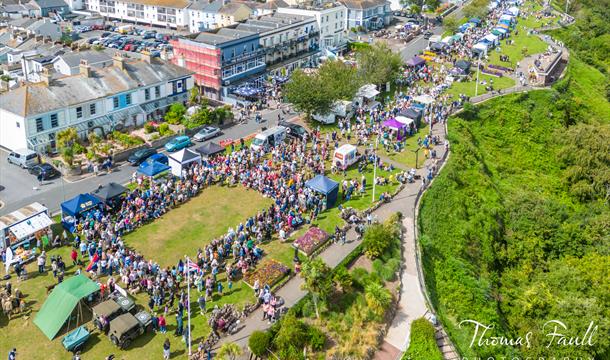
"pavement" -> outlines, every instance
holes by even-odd
[[[97,176],[91,174],[75,181],[70,181],[64,178],[58,178],[46,181],[40,186],[35,177],[17,166],[8,164],[7,159],[8,152],[0,148],[0,203],[4,204],[0,209],[0,217],[34,202],[40,202],[48,208],[52,214],[58,213],[62,202],[80,194],[91,192],[101,184],[112,182],[123,184],[128,183],[136,168],[124,163],[115,166],[110,174],[102,172]],[[243,124],[236,124],[224,130],[220,137],[209,140],[216,142],[226,139],[238,139],[260,131],[262,127],[270,127],[276,125],[278,113],[287,120],[293,120],[296,114],[281,114],[281,109],[269,109],[261,111],[263,122],[257,123],[252,119]],[[197,148],[206,142],[194,142],[191,148]]]

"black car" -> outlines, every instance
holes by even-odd
[[[423,36],[423,38],[427,40],[431,38],[430,37],[434,36],[433,35],[433,33],[429,31],[426,31]]]
[[[47,163],[42,163],[44,164],[38,164],[34,165],[28,169],[29,173],[34,175],[38,178],[42,173],[42,180],[47,180],[52,179],[60,175],[60,172],[57,170],[51,165]]]
[[[137,166],[143,162],[149,157],[152,155],[157,153],[156,149],[150,148],[145,148],[137,151],[128,158],[128,162],[133,166]]]
[[[280,122],[279,126],[283,126],[288,128],[288,135],[294,138],[303,139],[306,135],[307,137],[308,133],[306,129],[302,126],[297,124],[286,122]]]

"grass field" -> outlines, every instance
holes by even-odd
[[[265,198],[255,191],[239,186],[234,187],[215,186],[205,189],[198,195],[176,209],[173,209],[159,219],[140,228],[124,237],[125,243],[141,252],[145,258],[158,261],[161,266],[175,265],[179,259],[186,255],[194,256],[198,248],[202,248],[213,239],[226,233],[229,227],[235,227],[250,216],[255,215],[258,211],[267,207],[272,203],[271,199]]]
[[[476,73],[472,75],[473,80],[465,82],[456,82],[452,83],[451,87],[447,91],[447,93],[453,95],[454,98],[457,98],[460,94],[464,94],[470,97],[475,96],[476,80]],[[501,77],[501,78],[483,74],[479,74],[479,80],[480,82],[484,80],[489,84],[492,79],[493,81],[493,89],[498,90],[509,88],[515,86],[515,82],[512,78],[506,77]],[[477,95],[481,95],[487,93],[486,86],[479,83]]]

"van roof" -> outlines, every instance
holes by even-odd
[[[259,134],[262,135],[268,136],[275,133],[279,131],[285,131],[286,129],[286,127],[282,126],[275,126],[273,127],[262,132],[262,133]]]
[[[32,150],[23,148],[21,149],[13,150],[12,152],[26,155],[35,154],[36,154],[36,152]]]

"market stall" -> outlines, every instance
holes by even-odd
[[[178,177],[182,177],[182,170],[187,167],[194,164],[201,164],[202,156],[193,151],[185,148],[177,152],[168,154],[168,165],[170,166],[172,174]]]
[[[333,157],[333,161],[336,166],[341,169],[345,169],[352,165],[358,160],[357,153],[357,148],[350,144],[344,144],[335,150]]]
[[[459,60],[455,62],[455,68],[457,68],[461,70],[466,74],[468,74],[470,71],[471,66],[471,62],[464,60]]]
[[[39,250],[35,248],[39,239],[44,243],[45,236],[47,242],[50,237],[49,233],[52,222],[49,216],[48,209],[37,202],[0,217],[0,251],[5,253],[5,271],[13,264],[27,262],[34,259]]]
[[[414,57],[409,59],[406,61],[406,65],[410,67],[419,67],[425,64],[425,59],[422,58],[418,56],[414,56]]]
[[[201,154],[202,158],[208,159],[209,158],[215,155],[225,152],[225,148],[214,142],[209,142],[197,148],[196,151]]]
[[[376,85],[372,84],[368,84],[361,87],[356,94],[355,99],[355,103],[360,106],[366,109],[372,109],[381,104],[376,100],[376,96],[380,93],[377,89]]]
[[[304,185],[309,188],[318,193],[322,194],[326,199],[326,208],[330,208],[336,203],[338,196],[339,187],[339,183],[325,176],[321,175],[318,175],[312,179],[308,180]]]
[[[395,137],[395,139],[399,141],[404,139],[407,137],[408,131],[407,126],[403,123],[399,121],[394,118],[391,118],[383,122],[382,126],[390,131],[391,136]]]
[[[414,125],[418,127],[420,126],[422,118],[423,118],[423,112],[422,110],[415,107],[408,107],[410,108],[400,110],[398,113],[399,116],[402,117],[410,119],[414,121]],[[399,118],[397,115],[397,119]]]
[[[139,167],[137,171],[138,172],[146,176],[153,177],[158,175],[171,169],[170,168],[169,166],[156,161],[155,161],[151,163],[147,163],[147,165],[143,167]]]
[[[108,206],[112,207],[118,202],[120,202],[120,200],[127,191],[127,188],[119,184],[111,182],[106,185],[100,187],[94,191],[90,193],[92,195]]]
[[[90,212],[98,210],[98,206],[101,202],[99,199],[90,194],[80,194],[75,197],[61,204],[61,213],[63,227],[71,232],[74,232],[76,223],[79,218],[84,217]]]

